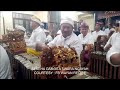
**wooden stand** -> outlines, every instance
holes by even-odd
[[[114,67],[109,64],[106,59],[106,55],[104,55],[96,54],[95,52],[93,53],[92,51],[90,61],[89,71],[90,73],[94,73],[98,75],[102,76],[107,79],[119,79],[120,77],[120,67]]]

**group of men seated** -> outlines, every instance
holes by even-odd
[[[120,23],[116,23],[115,26],[115,28],[113,28],[109,29],[109,32],[108,29],[105,29],[104,31],[99,29],[101,28],[101,23],[97,22],[99,23],[96,23],[94,32],[88,32],[89,28],[88,25],[87,25],[83,23],[85,25],[81,25],[81,34],[78,36],[80,41],[82,41],[82,44],[93,44],[95,49],[95,42],[100,42],[100,41],[105,44],[102,45],[104,46],[100,45],[102,46],[98,45],[102,48],[104,49],[102,50],[107,52],[106,56],[106,60],[109,61],[107,62],[113,66],[120,66],[120,46],[119,48],[120,42]],[[86,63],[90,62],[88,61],[90,56],[89,57],[89,53],[84,53],[84,60]],[[107,41],[106,43],[104,39],[106,39],[106,38],[102,37],[99,39],[97,38],[100,36],[107,36]],[[86,51],[87,49],[85,48],[84,50]]]
[[[26,38],[26,32],[25,35],[25,40],[27,47],[29,47],[35,49],[37,51],[42,51],[43,49],[55,46],[63,46],[68,48],[70,47],[75,48],[76,51],[79,57],[79,62],[80,60],[80,56],[82,51],[85,50],[87,51],[88,49],[88,47],[83,48],[83,45],[92,44],[94,47],[94,44],[96,41],[99,35],[105,35],[109,36],[109,34],[107,34],[103,31],[99,29],[101,28],[99,21],[98,23],[96,23],[94,32],[90,32],[89,30],[89,26],[85,23],[82,23],[80,26],[80,32],[82,33],[77,36],[73,31],[74,26],[74,22],[70,19],[69,18],[62,20],[61,19],[60,26],[60,32],[53,40],[52,38],[49,34],[49,31],[45,30],[41,27],[41,20],[36,17],[32,17],[31,19],[31,23],[30,25],[33,30],[31,35],[30,38]],[[120,30],[119,23],[117,23],[115,29],[116,30],[113,34],[109,39],[107,43],[104,48],[107,52],[106,58],[108,62],[109,63],[114,66],[119,66],[120,64],[120,46],[119,48],[120,42]],[[8,64],[9,62],[9,58],[6,57],[8,57],[7,54],[4,54],[7,52],[1,53],[1,51],[4,51],[2,46],[0,46],[0,53],[1,57],[0,62],[0,78],[3,79],[7,79],[10,75],[10,68]],[[21,26],[18,26],[17,25],[16,30],[21,30],[25,32],[26,30],[25,28]],[[85,57],[88,58],[89,56],[89,54],[85,54]],[[85,61],[88,63],[89,61],[89,59]],[[48,36],[48,38],[45,37]]]

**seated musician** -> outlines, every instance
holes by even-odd
[[[92,45],[93,46],[94,45],[94,41],[92,36],[90,32],[88,32],[89,30],[89,26],[85,23],[84,23],[80,26],[81,30],[80,29],[81,33],[82,34],[78,35],[79,39],[82,43],[84,48],[83,55],[84,53],[83,59],[83,63],[85,63],[85,67],[88,63],[89,61],[89,49],[92,48],[88,46]]]
[[[119,25],[118,32],[116,34],[114,34],[114,36],[112,38],[114,41],[112,44],[111,48],[109,49],[109,51],[107,52],[106,58],[109,64],[111,64],[113,66],[117,67],[117,66],[120,66],[120,26]],[[120,24],[119,24],[120,25]]]
[[[109,63],[114,66],[120,66],[120,45],[119,47],[120,43],[120,33],[118,33],[116,34],[116,38],[114,42],[114,43],[110,49],[107,53],[106,57],[108,62]]]
[[[72,20],[68,18],[68,19],[61,20],[60,26],[61,30],[61,34],[57,36],[50,42],[46,45],[39,42],[38,44],[37,42],[36,49],[36,50],[40,51],[44,49],[44,48],[48,48],[49,45],[49,47],[58,46],[63,46],[67,48],[72,47],[70,48],[75,48],[76,51],[78,55],[79,58],[79,56],[81,53],[81,52],[83,49],[81,42],[78,38],[77,35],[76,36],[73,32],[74,23],[73,20]]]

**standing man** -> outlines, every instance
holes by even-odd
[[[100,30],[101,28],[100,24],[102,23],[97,22],[95,26],[95,30],[96,31],[92,32],[93,39],[94,37],[94,41],[95,43],[99,35],[106,35],[104,31]]]
[[[36,17],[32,17],[31,20],[31,24],[30,25],[33,30],[33,31],[30,38],[29,39],[27,43],[26,43],[28,47],[31,47],[35,49],[36,44],[37,42],[44,43],[45,43],[46,39],[46,36],[44,30],[40,27],[41,23],[41,20]]]

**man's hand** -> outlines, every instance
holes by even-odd
[[[48,48],[48,46],[44,44],[40,43],[37,43],[36,46],[36,51],[42,51],[44,49]]]
[[[38,43],[37,42],[35,49],[36,47],[36,51],[41,51],[42,49],[42,44]]]
[[[103,49],[106,51],[107,51],[113,46],[109,44],[110,45],[108,45]]]

